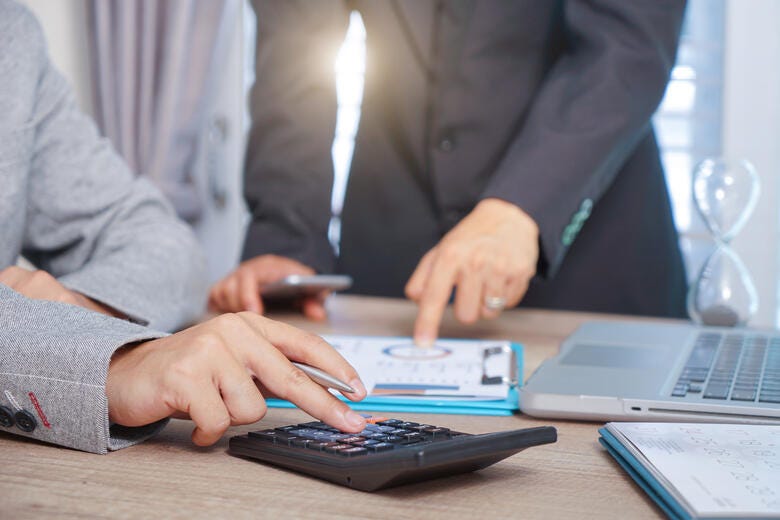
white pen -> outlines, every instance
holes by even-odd
[[[292,362],[292,364],[300,369],[315,382],[323,386],[348,393],[355,393],[355,390],[351,386],[319,369],[306,364],[296,362]]]

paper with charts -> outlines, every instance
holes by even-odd
[[[343,336],[325,336],[326,340],[332,345],[355,367],[372,398],[399,398],[474,401],[505,399],[516,377],[516,359],[509,342],[474,340],[439,340],[431,348],[422,348],[415,345],[410,338]]]
[[[622,442],[667,490],[671,492],[680,504],[687,504],[697,517],[750,517],[755,518],[780,517],[780,426],[760,425],[653,423],[610,423],[607,428],[618,437],[623,436]]]

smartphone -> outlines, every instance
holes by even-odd
[[[261,287],[260,292],[263,299],[278,300],[291,300],[306,296],[314,295],[324,291],[338,291],[348,289],[352,284],[352,278],[347,275],[290,275],[282,279],[268,284]]]

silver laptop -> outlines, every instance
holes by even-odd
[[[666,324],[635,322],[591,322],[582,326],[564,341],[557,356],[544,362],[520,390],[520,408],[526,414],[539,417],[596,420],[688,421],[780,423],[780,331],[702,327],[686,324]]]

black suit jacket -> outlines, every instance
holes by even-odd
[[[533,217],[541,229],[539,272],[522,304],[530,306],[672,316],[684,316],[685,277],[658,152],[650,120],[662,96],[673,64],[684,8],[684,0],[496,0],[308,2],[257,0],[258,30],[257,81],[252,94],[253,125],[247,154],[245,192],[252,215],[243,256],[273,253],[294,257],[324,273],[337,270],[354,276],[356,293],[401,296],[403,287],[422,255],[484,198],[497,197],[516,204]],[[336,111],[332,64],[353,7],[361,12],[367,32],[367,71],[361,119],[342,216],[340,256],[336,260],[327,239],[332,179],[331,147]]]

